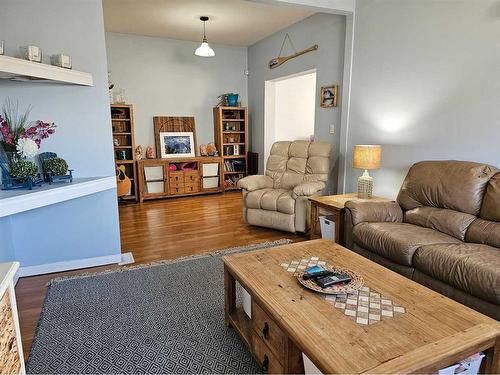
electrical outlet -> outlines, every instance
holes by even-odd
[[[335,132],[335,125],[333,124],[331,124],[329,130],[330,134],[334,134]]]

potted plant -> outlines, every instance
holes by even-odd
[[[3,188],[7,188],[11,185],[22,181],[35,179],[38,174],[38,169],[35,163],[24,159],[32,158],[37,155],[42,141],[54,134],[56,128],[55,124],[46,122],[39,120],[32,122],[28,119],[31,110],[30,106],[22,113],[19,112],[18,104],[13,102],[8,99],[4,104],[0,116],[0,154],[5,155],[0,159],[8,161],[0,163],[2,171],[2,184]]]

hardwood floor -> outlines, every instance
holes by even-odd
[[[286,238],[298,241],[307,240],[305,236],[250,226],[241,221],[241,192],[232,192],[222,194],[151,201],[140,204],[132,204],[120,207],[120,223],[122,252],[132,252],[136,263],[145,263],[162,259],[175,258],[231,247]],[[56,277],[120,267],[113,265],[81,270],[23,278],[18,281],[16,288],[18,309],[25,356],[27,360],[29,351],[47,291],[46,283]]]

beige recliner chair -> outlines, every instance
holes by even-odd
[[[329,175],[331,145],[323,142],[295,141],[291,142],[281,141],[273,144],[267,163],[265,175],[257,175],[245,177],[238,182],[238,187],[243,190],[243,218],[245,222],[254,225],[292,232],[307,232],[309,223],[309,206],[308,197],[321,194]]]

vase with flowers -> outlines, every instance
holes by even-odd
[[[36,164],[27,165],[27,159],[35,157],[38,153],[42,141],[55,133],[56,124],[46,122],[39,120],[33,122],[29,120],[31,108],[29,107],[22,113],[20,113],[18,104],[11,101],[7,100],[3,106],[0,115],[0,152],[4,154],[8,162],[8,171],[2,171],[10,173],[13,177],[26,178],[25,173],[20,176],[15,175],[16,171],[29,169],[32,176],[33,172],[33,165],[36,169]],[[24,161],[22,165],[17,165],[20,161]]]

